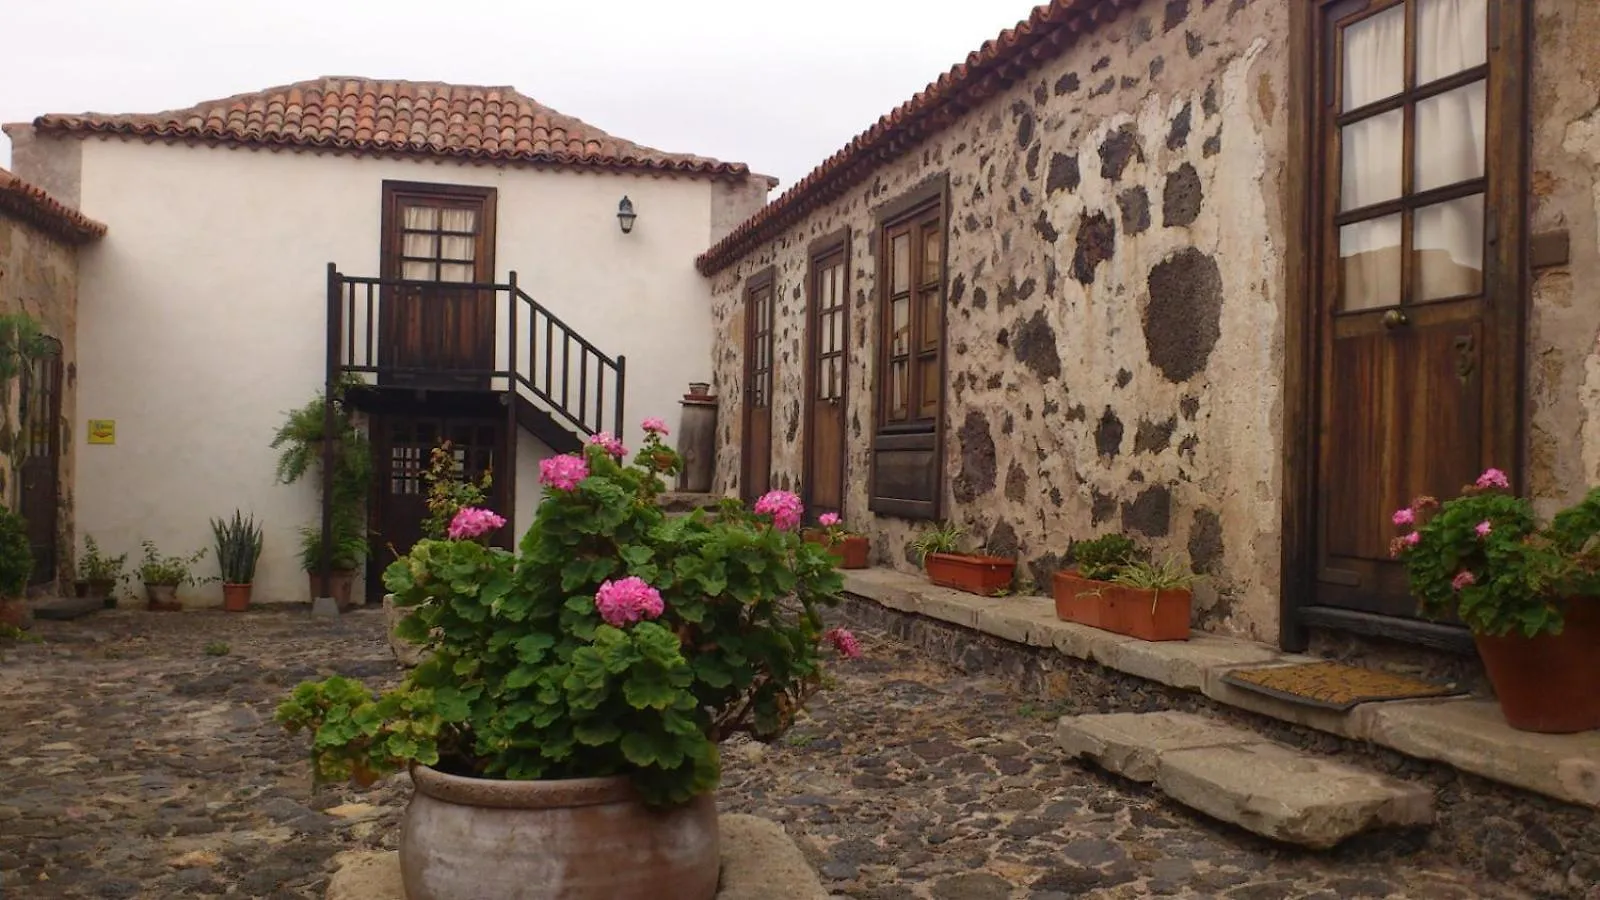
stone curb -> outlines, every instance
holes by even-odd
[[[1197,632],[1188,642],[1148,642],[1056,619],[1050,599],[1030,596],[987,598],[932,586],[919,576],[882,568],[845,571],[845,592],[896,611],[920,615],[979,631],[1016,644],[1053,648],[1056,652],[1150,681],[1201,694],[1215,702],[1355,740],[1370,742],[1412,757],[1444,763],[1463,771],[1572,804],[1600,809],[1600,731],[1576,735],[1544,735],[1517,731],[1506,725],[1495,701],[1457,698],[1364,703],[1344,713],[1298,705],[1224,684],[1220,677],[1233,667],[1274,662],[1291,663],[1316,661],[1314,657],[1284,653],[1268,645]]]

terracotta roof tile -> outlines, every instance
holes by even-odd
[[[1033,10],[1029,17],[984,44],[900,106],[885,115],[781,195],[697,258],[696,266],[706,276],[727,267],[758,244],[773,237],[869,176],[875,169],[909,152],[924,140],[954,123],[959,117],[1067,50],[1081,36],[1091,32],[1140,0],[1049,0]]]
[[[32,223],[44,230],[71,243],[81,244],[104,235],[107,230],[106,226],[85,216],[75,209],[59,201],[43,190],[23,180],[7,170],[0,168],[0,214],[8,213]]]
[[[56,114],[40,116],[33,123],[40,131],[111,134],[172,141],[389,155],[443,156],[456,159],[735,178],[749,174],[748,166],[685,154],[669,153],[626,141],[547,107],[509,87],[460,86],[434,82],[383,81],[354,77],[326,77],[201,103],[189,108],[149,114]]]

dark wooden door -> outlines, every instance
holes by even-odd
[[[812,258],[809,281],[809,353],[807,365],[808,412],[805,453],[806,469],[803,485],[809,514],[813,516],[826,512],[843,513],[846,458],[845,429],[848,316],[846,297],[846,250],[842,243]]]
[[[502,418],[394,414],[375,417],[372,429],[376,476],[372,517],[372,560],[368,567],[369,597],[381,597],[381,572],[398,557],[405,554],[423,535],[429,487],[426,477],[433,449],[449,441],[462,475],[475,481],[487,470],[494,476],[487,505],[511,521],[512,507],[506,492],[507,479],[501,476],[506,445],[505,425]],[[514,539],[510,525],[496,534],[496,543],[509,549]]]
[[[62,360],[58,341],[50,340],[45,354],[32,361],[23,381],[20,413],[23,458],[18,471],[21,481],[19,511],[26,523],[33,563],[29,585],[48,583],[57,576],[60,490]]]
[[[745,307],[746,337],[742,462],[742,493],[745,501],[752,501],[771,489],[772,440],[773,436],[772,420],[774,292],[771,272],[755,278],[747,285]]]
[[[1416,615],[1403,570],[1390,556],[1393,512],[1422,494],[1447,499],[1489,466],[1515,471],[1521,415],[1515,385],[1520,297],[1517,256],[1491,238],[1497,229],[1507,242],[1518,230],[1519,202],[1495,150],[1501,86],[1487,37],[1489,1],[1445,4],[1410,0],[1355,0],[1323,6],[1318,104],[1320,163],[1319,213],[1318,416],[1314,605],[1399,617]]]
[[[491,189],[385,183],[383,277],[402,280],[406,283],[383,289],[379,351],[380,376],[384,384],[439,388],[486,389],[495,366],[495,291],[475,286],[493,283],[495,192]]]

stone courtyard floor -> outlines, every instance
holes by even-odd
[[[321,897],[333,854],[346,849],[394,848],[407,788],[401,778],[361,791],[342,785],[311,791],[304,738],[286,734],[270,720],[274,706],[293,683],[338,672],[381,687],[398,677],[375,610],[326,621],[291,612],[161,614],[115,610],[73,623],[37,623],[43,644],[0,644],[0,898]],[[1057,710],[1011,692],[1004,685],[929,666],[892,640],[864,633],[867,658],[837,667],[838,685],[813,703],[810,718],[773,746],[735,744],[727,747],[722,806],[783,822],[836,896],[879,899],[988,900],[1084,897],[1371,898],[1491,898],[1520,896],[1480,882],[1401,840],[1379,839],[1321,856],[1283,849],[1190,814],[1137,786],[1061,760],[1052,738]]]

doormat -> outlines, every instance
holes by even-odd
[[[1365,702],[1451,696],[1467,693],[1460,689],[1375,670],[1330,662],[1315,662],[1289,665],[1272,665],[1232,669],[1221,680],[1236,687],[1304,705],[1343,711]]]

